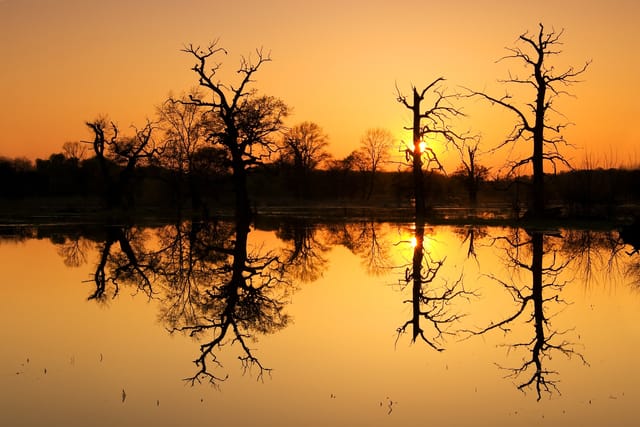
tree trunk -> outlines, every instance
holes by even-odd
[[[416,218],[421,220],[425,218],[426,208],[424,194],[424,179],[422,167],[422,156],[420,144],[421,140],[421,131],[420,122],[421,118],[420,109],[421,98],[415,87],[413,90],[413,104],[412,108],[413,112],[413,148],[412,157],[414,193],[415,203],[415,212]]]

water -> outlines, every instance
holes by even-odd
[[[470,228],[370,222],[319,224],[290,219],[263,222],[251,230],[228,223],[151,227],[48,227],[5,230],[0,249],[3,265],[0,292],[1,385],[0,426],[62,425],[94,426],[272,425],[287,426],[486,425],[637,425],[636,403],[640,397],[640,373],[635,365],[640,333],[639,255],[621,240],[616,231],[560,230],[520,230],[496,227]]]

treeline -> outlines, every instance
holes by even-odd
[[[254,203],[259,206],[279,205],[290,206],[312,203],[365,205],[370,206],[405,207],[410,205],[413,192],[413,184],[410,170],[378,171],[373,177],[369,171],[346,167],[344,162],[334,162],[325,168],[307,170],[303,177],[293,165],[281,161],[261,165],[251,170],[247,183]],[[0,196],[6,203],[22,199],[60,199],[79,206],[93,203],[98,207],[106,207],[104,195],[108,190],[105,174],[96,157],[81,159],[59,153],[34,162],[23,158],[12,159],[0,158]],[[235,197],[232,176],[225,168],[200,168],[191,175],[151,163],[134,168],[130,177],[131,187],[124,203],[127,208],[146,207],[161,209],[191,208],[195,206],[211,209],[230,207]],[[546,176],[548,205],[561,207],[569,216],[584,217],[612,217],[624,206],[637,204],[640,200],[640,170],[616,169],[593,169],[589,170],[577,170]],[[500,204],[515,209],[525,209],[530,190],[530,178],[483,180],[478,187],[477,203],[479,207],[494,204]],[[471,206],[464,174],[456,173],[448,175],[435,171],[425,176],[426,196],[430,206]],[[210,163],[217,154],[205,149],[196,156],[202,164]],[[109,160],[107,166],[113,177],[123,173],[125,167]]]

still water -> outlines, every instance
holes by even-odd
[[[639,424],[640,372],[636,364],[640,339],[640,256],[613,231],[571,230],[532,230],[492,227],[456,227],[368,222],[320,224],[291,218],[256,225],[226,223],[165,225],[154,227],[4,227],[1,241],[2,279],[0,283],[0,386],[0,426],[181,426],[198,425],[251,426],[354,426],[493,425],[633,426]]]

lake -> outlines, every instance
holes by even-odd
[[[0,257],[3,266],[0,287],[1,390],[0,425],[7,426],[177,426],[200,425],[249,426],[371,426],[476,425],[637,426],[640,395],[640,371],[636,365],[640,336],[640,255],[613,230],[456,226],[366,221],[319,223],[303,218],[274,218],[251,225],[227,221],[168,224],[154,226],[96,225],[5,226],[0,229]]]

